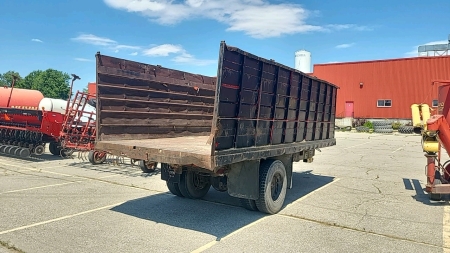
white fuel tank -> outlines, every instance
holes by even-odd
[[[48,98],[43,98],[40,102],[38,107],[40,111],[41,110],[48,111],[64,114],[65,114],[67,105],[67,100]]]

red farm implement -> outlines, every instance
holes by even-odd
[[[88,158],[91,163],[95,164],[99,164],[104,162],[106,158],[106,154],[101,152],[95,152],[94,148],[96,136],[96,118],[95,97],[86,93],[78,91],[73,99],[67,107],[66,116],[62,125],[60,136],[61,147],[66,150],[70,150],[71,152],[78,151],[78,157],[82,159],[85,152],[89,152]]]
[[[450,99],[450,79],[443,81],[434,81],[433,85],[440,85],[438,88],[438,111],[433,115],[431,115],[430,107],[426,104],[414,104],[411,106],[412,114],[412,120],[415,132],[422,134],[422,148],[427,159],[427,163],[425,168],[427,179],[426,190],[429,194],[431,200],[437,201],[441,200],[443,194],[450,194],[450,160],[443,162],[441,158],[443,149],[449,154],[450,150]]]
[[[16,78],[14,78],[11,87],[5,87],[0,90],[0,152],[6,154],[23,157],[27,157],[31,155],[40,155],[44,153],[46,144],[49,143],[50,149],[54,155],[67,155],[65,150],[61,149],[59,143],[61,127],[65,117],[65,100],[49,98],[44,97],[42,93],[36,90],[14,88]],[[73,86],[73,82],[80,78],[76,75],[72,74],[73,77],[71,87]]]

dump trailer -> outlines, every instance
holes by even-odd
[[[168,188],[172,194],[187,198],[202,198],[211,187],[219,191],[227,191],[229,195],[239,198],[245,208],[271,214],[277,213],[283,206],[287,189],[292,187],[293,162],[312,162],[316,151],[336,144],[334,127],[337,86],[273,61],[265,59],[228,45],[222,40],[219,55],[217,77],[209,77],[108,56],[96,53],[97,97],[97,134],[95,147],[98,151],[139,161],[149,168],[155,168],[156,164],[161,163],[161,179],[166,181]]]

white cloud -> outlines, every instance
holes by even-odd
[[[136,56],[139,54],[138,51],[143,55],[151,57],[166,57],[170,55],[175,55],[172,61],[183,64],[189,64],[201,66],[207,65],[211,64],[216,63],[216,60],[198,59],[193,56],[186,51],[181,45],[170,44],[166,44],[158,45],[152,44],[150,48],[144,49],[139,46],[135,46],[120,44],[116,41],[109,38],[104,37],[100,37],[92,34],[82,34],[77,37],[71,39],[77,41],[83,43],[105,47],[116,53],[117,53],[121,50],[138,50],[128,54],[132,56]],[[191,4],[195,5],[204,0],[188,0]],[[90,59],[80,58],[75,58],[75,60],[80,61],[91,61]],[[133,3],[136,4],[136,8],[138,7],[139,3]],[[250,1],[255,1],[253,0],[247,0]]]
[[[330,25],[326,25],[325,27],[332,30],[348,30],[365,31],[372,31],[373,29],[373,28],[366,26],[361,26],[354,24],[328,24]]]
[[[177,63],[184,64],[189,64],[193,65],[202,66],[213,64],[217,62],[217,60],[199,59],[188,53],[181,45],[167,44],[160,45],[155,45],[150,48],[143,51],[143,55],[153,57],[168,56],[172,54],[177,55],[171,60]]]
[[[156,46],[150,48],[143,51],[143,55],[150,56],[167,56],[170,54],[176,53],[180,53],[184,51],[183,47],[179,45],[167,44],[164,44]]]
[[[92,34],[82,34],[77,37],[73,38],[72,39],[72,40],[88,44],[103,46],[111,46],[117,44],[117,42],[108,38],[102,37],[97,36]]]
[[[356,44],[354,43],[344,43],[346,44],[342,44],[335,46],[335,48],[340,49],[348,48],[353,46]]]
[[[434,41],[426,43],[412,47],[411,51],[406,52],[404,55],[406,57],[417,57],[418,55],[418,47],[424,45],[428,45],[443,44],[447,44],[450,42],[446,40],[441,40],[439,41]]]
[[[31,41],[36,42],[43,43],[43,41],[39,39],[34,39],[36,38],[32,39],[31,40]]]
[[[121,50],[138,50],[142,48],[138,46],[125,45],[121,44],[120,44],[116,41],[106,37],[101,37],[91,34],[82,34],[74,38],[71,39],[74,41],[80,42],[82,43],[105,47],[117,53]]]
[[[309,24],[305,20],[316,12],[304,9],[300,4],[278,3],[271,3],[266,0],[185,0],[181,1],[165,0],[102,0],[110,7],[127,11],[140,13],[148,17],[153,21],[163,25],[172,25],[190,19],[204,18],[214,20],[228,25],[227,31],[236,31],[243,32],[248,35],[255,38],[260,38],[277,37],[286,34],[291,34],[318,31],[325,31],[351,29],[362,31],[371,29],[369,27],[352,24],[334,24],[322,26]]]
[[[179,55],[171,60],[177,63],[188,64],[194,65],[201,66],[209,65],[217,63],[217,60],[213,60],[199,59],[196,58],[190,54],[186,53],[181,53],[183,54]]]
[[[74,58],[74,60],[84,62],[89,62],[93,61],[93,60],[85,58]]]
[[[122,45],[116,45],[118,46],[114,46],[114,49],[118,50],[122,49],[129,50],[138,50],[142,48],[138,46]]]

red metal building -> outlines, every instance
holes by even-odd
[[[437,92],[437,85],[431,85],[434,80],[450,80],[450,56],[441,56],[439,57],[420,57],[370,61],[323,64],[315,64],[314,67],[313,75],[330,82],[340,87],[337,97],[336,114],[337,118],[347,117],[362,118],[384,118],[407,119],[411,117],[410,105],[416,103],[425,103],[436,108],[438,95]]]

